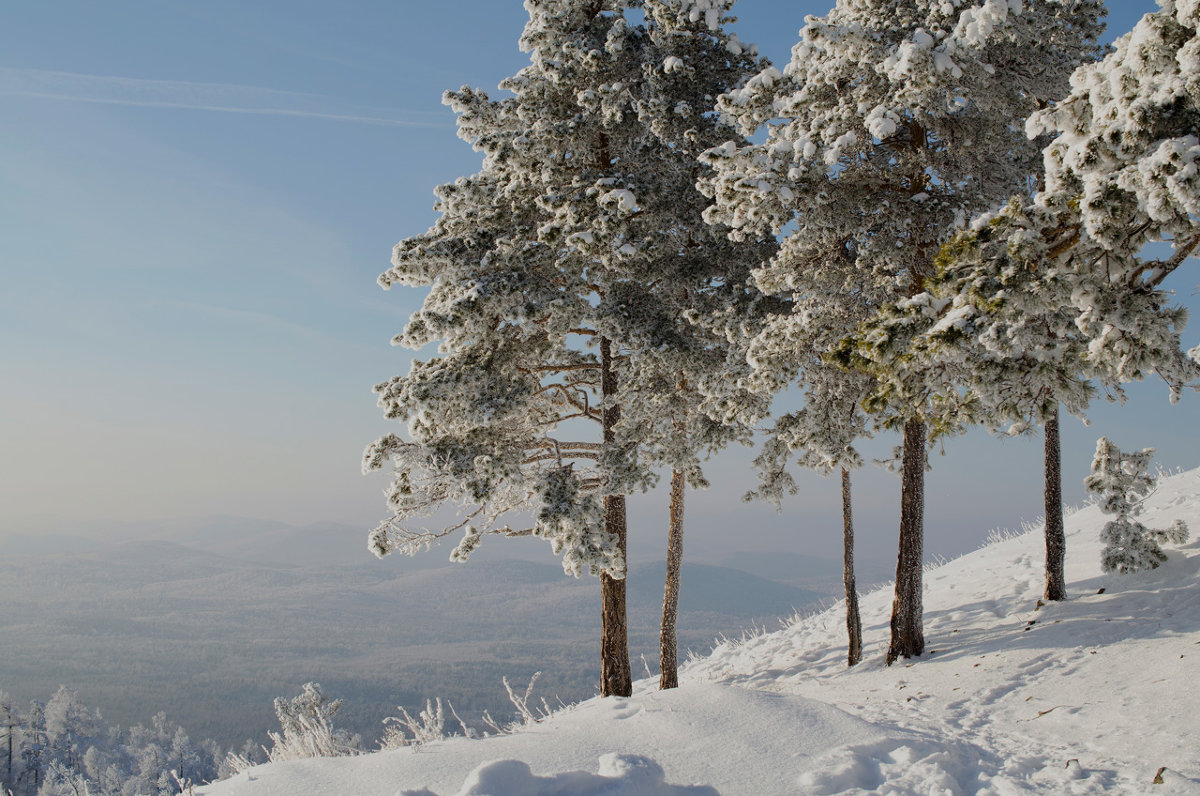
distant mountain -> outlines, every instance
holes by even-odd
[[[737,616],[755,619],[780,616],[821,599],[824,594],[790,586],[747,572],[732,568],[685,562],[681,578],[680,610],[685,614],[696,613]],[[629,591],[638,597],[638,605],[653,603],[661,607],[665,576],[665,561],[633,567],[627,578]],[[776,610],[763,612],[764,606],[773,606]]]
[[[520,546],[496,545],[465,565],[449,565],[441,554],[378,561],[367,553],[363,529],[334,525],[293,526],[229,519],[158,530],[156,539],[88,547],[84,544],[30,545],[43,555],[4,554],[0,570],[0,687],[18,699],[47,698],[61,683],[77,688],[85,701],[100,707],[110,724],[143,722],[161,709],[196,735],[235,744],[275,726],[271,699],[297,692],[304,681],[319,680],[331,695],[346,698],[342,723],[373,738],[383,718],[401,704],[412,710],[431,697],[449,698],[463,715],[509,712],[500,677],[516,682],[544,670],[537,692],[571,701],[591,695],[598,679],[599,589],[596,579],[566,577],[551,556],[537,562],[500,556]],[[680,648],[704,653],[720,637],[785,616],[826,596],[731,568],[685,562],[679,624]],[[630,638],[636,667],[655,665],[665,565],[635,565],[629,574]]]
[[[0,535],[0,559],[12,557],[50,555],[65,553],[76,554],[82,552],[97,550],[105,546],[104,542],[88,537],[66,534],[49,534],[20,533],[8,535]]]
[[[311,567],[369,565],[377,559],[367,550],[367,528],[326,522],[297,527],[280,523],[263,523],[251,520],[228,521],[216,519],[210,523],[186,530],[169,533],[165,538],[191,548],[240,560],[272,565]]]
[[[712,557],[708,561],[730,568],[754,573],[760,577],[785,584],[824,591],[840,591],[843,575],[843,561],[776,550],[768,551],[732,551]],[[891,567],[881,564],[877,561],[864,560],[856,563],[856,580],[861,587],[892,578]]]

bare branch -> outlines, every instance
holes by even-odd
[[[1171,257],[1161,261],[1150,261],[1144,264],[1142,268],[1130,278],[1130,286],[1135,286],[1140,278],[1144,275],[1146,280],[1142,284],[1147,287],[1156,287],[1171,273],[1179,267],[1182,263],[1200,244],[1200,232],[1176,248]]]
[[[594,370],[599,368],[598,364],[590,363],[584,363],[582,364],[569,364],[547,365],[530,368],[518,368],[519,372],[530,374],[534,373],[551,372],[562,372],[584,370]]]
[[[556,460],[560,458],[565,459],[578,460],[582,459],[595,461],[599,458],[598,454],[591,452],[584,452],[564,452],[560,454],[546,454],[532,457],[528,457],[522,461],[522,465],[534,464],[539,462]]]
[[[578,418],[591,420],[596,422],[600,422],[600,418],[594,413],[582,412],[560,416],[549,420],[534,424],[533,425],[534,428],[555,425],[570,419]]]

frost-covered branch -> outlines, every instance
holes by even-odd
[[[445,738],[445,710],[441,699],[437,697],[435,701],[427,700],[424,708],[414,718],[403,706],[399,707],[400,715],[384,719],[385,731],[379,743],[381,750],[390,750],[409,746],[416,747]],[[472,737],[464,723],[458,719],[467,737]],[[457,718],[452,705],[447,704],[452,714]]]
[[[531,726],[550,716],[553,710],[544,698],[541,699],[541,706],[529,705],[534,687],[542,672],[538,671],[533,674],[523,694],[516,693],[505,676],[501,679],[509,699],[517,712],[518,720],[502,725],[485,712],[483,716],[483,721],[486,726],[498,734],[510,734],[520,729]]]

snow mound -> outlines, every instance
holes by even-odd
[[[469,774],[457,796],[491,796],[495,794],[525,794],[529,796],[656,796],[718,796],[718,791],[708,786],[676,786],[665,783],[663,768],[651,759],[635,755],[608,754],[601,757],[597,774],[578,771],[568,772],[542,777],[533,774],[528,764],[518,760],[505,760],[483,764]],[[403,791],[401,796],[430,796],[432,791]]]
[[[292,761],[264,765],[199,791],[211,795],[291,796],[338,793],[391,796],[404,789],[441,796],[485,792],[493,796],[515,796],[533,793],[562,793],[568,796],[601,791],[578,790],[583,787],[627,788],[630,794],[786,793],[817,757],[849,744],[893,741],[897,746],[911,739],[909,733],[875,727],[831,705],[802,697],[702,682],[667,691],[655,691],[647,681],[632,698],[595,699],[561,711],[520,732],[472,741],[461,737],[361,757]],[[596,775],[586,773],[599,761],[601,767]],[[495,789],[476,791],[482,781]],[[512,764],[524,760],[528,773]]]
[[[771,633],[727,643],[683,668],[681,689],[659,691],[643,680],[632,698],[595,699],[567,709],[519,732],[477,740],[458,738],[363,757],[271,763],[196,792],[208,796],[304,796],[333,793],[389,796],[637,794],[643,796],[670,794],[888,794],[892,796],[981,796],[1125,794],[1200,796],[1200,693],[1195,674],[1200,655],[1200,539],[1167,550],[1170,559],[1157,570],[1124,576],[1100,571],[1100,530],[1107,518],[1093,505],[1066,517],[1068,602],[1041,604],[1044,544],[1040,526],[930,570],[925,579],[926,654],[917,660],[884,666],[891,593],[884,589],[862,597],[865,660],[851,669],[845,666],[844,609],[840,605]],[[1178,518],[1200,528],[1200,469],[1165,478],[1146,503],[1145,522],[1162,526]]]

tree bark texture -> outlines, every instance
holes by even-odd
[[[624,578],[616,579],[603,572],[601,579],[602,613],[601,646],[601,696],[630,696],[632,691],[632,678],[628,647],[626,599],[626,582]],[[601,365],[601,390],[606,403],[602,413],[603,440],[607,445],[614,441],[614,428],[619,419],[619,407],[607,404],[607,400],[617,393],[617,379],[612,367],[611,343],[605,336],[600,339]],[[616,537],[621,556],[625,559],[627,547],[626,501],[624,495],[604,495],[605,531]]]
[[[921,655],[924,649],[922,618],[923,612],[923,534],[924,474],[926,462],[925,425],[921,420],[911,419],[905,423],[902,459],[901,517],[896,582],[891,621],[891,639],[885,662],[890,665],[900,657],[907,658]]]
[[[849,470],[843,468],[841,472],[844,536],[844,581],[846,597],[846,617],[848,637],[848,666],[852,666],[860,662],[862,653],[862,640],[861,621],[856,588],[854,565],[854,538],[851,505],[851,482]]]
[[[1044,423],[1044,482],[1046,566],[1046,583],[1044,598],[1048,601],[1066,600],[1065,563],[1066,544],[1061,491],[1061,453],[1059,433],[1058,410],[1056,406],[1052,416]]]
[[[685,487],[684,473],[679,470],[673,470],[671,479],[669,525],[666,565],[666,575],[660,638],[660,689],[678,688],[677,633],[676,629],[679,600],[683,542]]]

